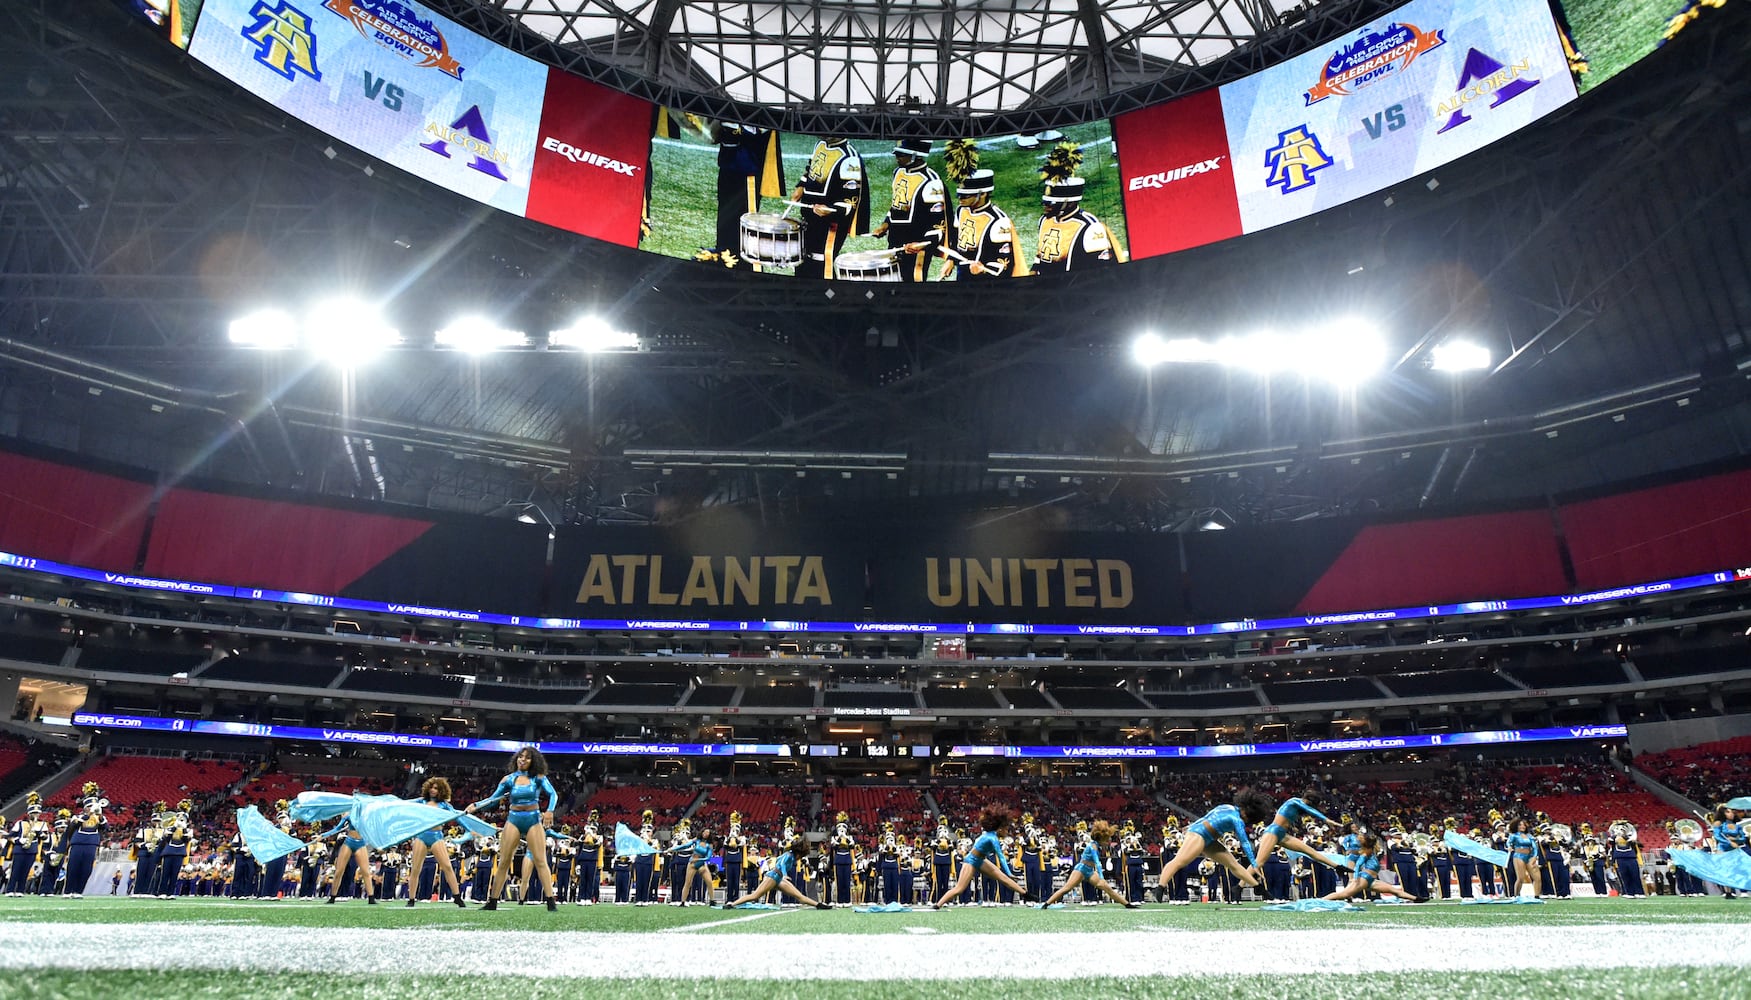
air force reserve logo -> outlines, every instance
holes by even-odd
[[[1413,25],[1394,22],[1379,31],[1366,31],[1357,40],[1333,53],[1322,68],[1321,79],[1305,93],[1305,105],[1310,106],[1332,96],[1345,96],[1404,70],[1420,55],[1445,43],[1442,29],[1425,32]]]
[[[444,35],[430,18],[420,16],[411,5],[393,0],[324,0],[324,8],[350,21],[361,34],[422,67],[433,67],[459,80],[463,77],[464,69],[450,52]]]

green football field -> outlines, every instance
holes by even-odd
[[[1669,22],[1686,7],[1686,0],[1562,0],[1575,44],[1589,64],[1589,71],[1580,77],[1580,91],[1584,93],[1614,76],[1630,65],[1653,52],[1661,43]]]
[[[0,995],[59,997],[549,997],[592,995],[781,998],[943,997],[1188,996],[1203,998],[1406,998],[1751,997],[1751,899],[1577,899],[1538,906],[1374,905],[1355,913],[1270,913],[1254,905],[1147,906],[1139,911],[1075,905],[1048,913],[1011,906],[881,914],[796,909],[727,911],[697,907],[506,907],[493,914],[427,902],[413,909],[397,904],[93,899],[0,899]]]

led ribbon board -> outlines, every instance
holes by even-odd
[[[0,551],[0,566],[128,588],[454,621],[539,629],[587,631],[766,633],[974,635],[1121,637],[1188,637],[1316,628],[1582,606],[1751,580],[1751,567],[1682,577],[1579,594],[1420,606],[1402,608],[1186,625],[1069,625],[1002,623],[811,622],[796,620],[622,619],[584,619],[510,615],[195,582],[108,572]]]
[[[510,740],[389,733],[329,728],[77,712],[71,717],[74,726],[212,736],[303,740],[380,746],[509,753],[531,744],[545,754],[583,756],[788,757],[794,752],[790,744],[611,743],[541,741],[530,744]],[[1600,725],[1448,734],[1316,740],[1252,745],[1180,746],[954,746],[949,757],[1149,759],[1200,758],[1419,749],[1532,742],[1626,738],[1626,725]],[[837,745],[809,745],[807,756],[841,756]]]
[[[1391,737],[1368,737],[1259,744],[1204,746],[954,746],[947,756],[1059,759],[1090,758],[1110,759],[1129,758],[1136,759],[1205,758],[1424,749],[1532,742],[1626,738],[1627,726],[1620,724]]]
[[[391,733],[332,728],[77,712],[72,717],[72,725],[96,729],[125,729],[133,731],[183,733],[194,735],[300,740],[393,747],[511,753],[525,746],[534,746],[545,754],[597,756],[682,756],[686,757],[791,756],[789,744],[752,744],[605,743],[545,741],[530,743],[508,740]]]

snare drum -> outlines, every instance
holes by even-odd
[[[841,254],[835,260],[836,277],[843,280],[900,282],[901,278],[896,250],[869,250]]]
[[[802,229],[799,221],[768,213],[744,213],[740,220],[740,242],[741,254],[745,259],[763,265],[781,267],[794,267],[802,262]]]

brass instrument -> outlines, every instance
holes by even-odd
[[[1707,835],[1706,829],[1694,819],[1685,818],[1676,821],[1673,825],[1673,830],[1678,840],[1687,845],[1694,845],[1704,840]]]
[[[1554,840],[1559,844],[1564,845],[1572,844],[1574,839],[1572,830],[1568,825],[1560,823],[1552,823],[1549,827],[1549,831]]]

